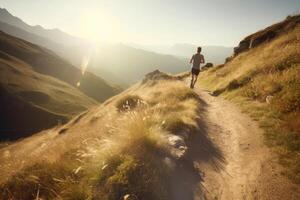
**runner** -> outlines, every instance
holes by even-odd
[[[201,53],[202,48],[200,47],[197,48],[197,53],[193,55],[190,61],[190,62],[192,65],[191,73],[192,77],[191,81],[190,88],[194,88],[194,86],[197,80],[198,76],[200,72],[200,65],[203,63],[205,63],[204,57]]]

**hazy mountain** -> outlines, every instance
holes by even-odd
[[[17,17],[13,16],[5,9],[0,9],[0,29],[7,33],[47,48],[53,50],[55,53],[64,58],[74,65],[79,67],[84,59],[84,58],[89,57],[87,70],[95,73],[109,82],[125,85],[135,82],[143,77],[143,75],[158,68],[167,72],[176,73],[186,70],[188,65],[186,60],[176,58],[173,56],[163,55],[135,48],[121,44],[111,45],[105,44],[97,45],[96,47],[90,48],[89,43],[65,33],[56,29],[49,30],[45,29],[40,26],[30,26]]]
[[[11,35],[25,40],[38,45],[44,47],[53,51],[58,55],[70,62],[72,64],[78,67],[80,66],[84,57],[86,57],[90,47],[90,42],[75,37],[61,31],[57,29],[45,29],[41,26],[31,26],[26,23],[22,20],[16,17],[11,14],[5,9],[0,9],[0,30]]]
[[[130,44],[131,46],[159,53],[172,55],[185,58],[189,58],[195,53],[198,46],[196,45],[191,44],[177,43],[179,44],[171,45],[146,45]],[[202,46],[202,52],[205,56],[206,60],[206,62],[210,62],[215,64],[219,64],[224,63],[225,59],[233,54],[233,47],[215,46]]]
[[[173,56],[160,54],[131,47],[121,44],[114,45],[110,45],[98,47],[89,64],[90,70],[93,70],[95,73],[104,75],[104,77],[111,79],[118,83],[123,82],[129,84],[136,82],[142,78],[145,74],[151,71],[158,69],[171,73],[178,73],[187,70],[189,65],[186,59],[180,59]]]
[[[12,36],[2,33],[2,39],[0,42],[0,49],[8,54],[13,56],[31,65],[36,72],[54,77],[62,81],[69,83],[70,85],[77,86],[77,83],[80,82],[79,90],[98,101],[102,101],[115,94],[119,92],[119,89],[112,86],[105,82],[104,80],[89,72],[82,74],[81,70],[75,67],[58,56],[52,52],[46,49],[20,39],[12,37]]]
[[[26,31],[43,37],[64,45],[72,45],[70,46],[80,45],[87,42],[83,40],[70,35],[58,29],[46,29],[39,25],[33,26],[31,26],[27,24],[19,18],[12,15],[5,9],[4,8],[0,8],[0,19],[1,21],[14,26],[22,29]]]

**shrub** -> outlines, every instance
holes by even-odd
[[[277,96],[276,96],[274,100],[274,104],[275,104],[277,109],[281,112],[285,113],[294,112],[300,111],[300,84],[296,84],[288,86],[287,87],[287,88]]]
[[[242,85],[235,79],[233,80],[228,84],[227,89],[230,90],[228,91],[233,90],[238,88]]]
[[[116,102],[116,106],[119,111],[127,111],[135,109],[137,106],[143,103],[143,101],[139,96],[135,95],[126,95],[121,98]]]
[[[137,199],[143,199],[147,200],[158,199],[168,199],[167,186],[165,177],[168,173],[164,163],[155,155],[148,152],[141,157],[137,156],[119,155],[110,158],[107,163],[108,167],[103,170],[99,175],[99,180],[95,190],[94,191],[94,198],[98,199],[117,200],[121,199],[127,194],[137,197]],[[160,166],[159,168],[156,166]]]

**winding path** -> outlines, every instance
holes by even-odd
[[[195,89],[203,103],[204,108],[202,116],[203,120],[203,133],[207,139],[206,143],[202,138],[195,138],[190,148],[201,148],[207,152],[206,158],[204,155],[199,156],[200,151],[192,149],[188,159],[198,171],[199,176],[198,183],[193,192],[194,194],[192,199],[251,200],[257,199],[284,200],[300,199],[300,190],[299,186],[293,184],[280,174],[280,167],[277,163],[276,156],[270,152],[268,148],[263,144],[263,132],[255,121],[251,120],[247,115],[243,113],[233,104],[219,97],[213,97],[206,91]]]

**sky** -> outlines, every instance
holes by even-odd
[[[300,13],[300,0],[0,0],[0,7],[5,8],[14,15],[20,18],[30,25],[41,25],[46,28],[58,28],[70,34],[95,41],[113,42],[132,43],[150,45],[164,45],[182,43],[209,45],[236,46],[240,40],[248,35],[274,23],[283,20],[287,15]]]

